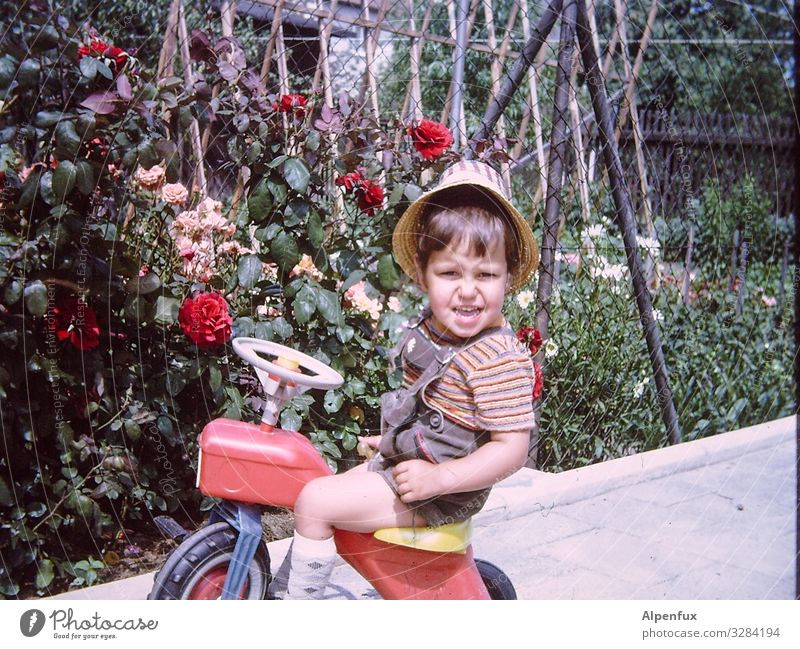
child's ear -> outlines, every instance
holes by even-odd
[[[424,277],[424,272],[421,265],[418,257],[415,257],[416,282],[419,287],[422,291],[427,292],[427,288]]]

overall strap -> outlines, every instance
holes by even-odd
[[[433,343],[423,329],[419,329],[424,319],[429,316],[431,310],[427,309],[409,321],[409,327],[390,356],[390,363],[395,364],[397,357],[401,355],[409,341],[417,339],[411,336],[421,336],[436,349],[432,360],[413,384],[407,388],[409,393],[415,395],[426,388],[429,384],[443,376],[452,361],[458,354],[471,348],[488,336],[500,334],[510,336],[516,339],[516,333],[508,326],[500,326],[486,329],[458,346],[440,345]]]

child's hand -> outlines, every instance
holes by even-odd
[[[382,436],[378,435],[379,436],[369,436],[365,437],[361,436],[358,437],[357,452],[363,457],[370,459],[374,456],[379,446],[380,442]]]
[[[407,503],[434,497],[444,493],[444,486],[441,480],[441,466],[422,460],[409,460],[397,464],[393,469],[393,475],[397,484],[401,501]]]

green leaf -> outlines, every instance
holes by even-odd
[[[310,177],[310,172],[304,161],[298,158],[288,158],[284,164],[284,177],[289,186],[295,191],[301,194],[305,194],[308,188]]]
[[[152,292],[161,287],[161,281],[157,274],[150,272],[142,276],[137,276],[130,279],[126,284],[126,290],[132,293],[141,294],[147,294]]]
[[[39,111],[34,118],[34,125],[39,128],[45,129],[50,128],[59,122],[65,115],[65,113],[58,111]]]
[[[254,322],[252,318],[248,316],[235,318],[233,325],[233,333],[234,337],[252,337],[254,329]]]
[[[282,317],[278,317],[272,321],[272,330],[283,340],[289,339],[293,334],[293,327]]]
[[[267,163],[267,165],[270,169],[274,169],[282,165],[289,156],[283,155],[279,155],[274,158]]]
[[[257,223],[264,221],[271,214],[273,205],[272,195],[267,187],[266,183],[261,183],[249,197],[247,205],[250,217]]]
[[[358,442],[357,436],[351,433],[346,432],[342,439],[342,445],[345,450],[349,451],[353,450],[356,446]]]
[[[96,60],[97,70],[102,76],[109,80],[113,80],[114,76],[111,70],[108,65],[103,62],[99,60]]]
[[[7,305],[16,304],[22,296],[22,291],[24,286],[20,280],[15,279],[8,285],[3,293],[3,296]]]
[[[167,392],[172,396],[176,396],[187,386],[187,379],[182,373],[175,371],[167,373],[166,380],[166,384]]]
[[[340,324],[342,321],[342,316],[340,302],[338,294],[326,289],[320,289],[317,294],[317,307],[324,318],[329,322],[333,324]]]
[[[338,459],[342,458],[341,450],[332,442],[325,442],[321,445],[324,452],[328,455],[330,455]]]
[[[78,156],[81,146],[81,139],[76,130],[75,123],[70,120],[65,120],[58,123],[55,130],[56,146],[56,156],[59,160],[70,159],[74,159]]]
[[[0,505],[6,507],[12,507],[15,503],[13,496],[7,484],[2,476],[0,476]]]
[[[400,201],[403,196],[405,185],[402,183],[396,183],[393,188],[388,200],[388,206],[392,207]]]
[[[330,390],[326,392],[324,399],[324,407],[327,413],[332,414],[338,412],[341,408],[344,402],[344,396],[341,392]]]
[[[344,391],[346,395],[352,399],[359,397],[367,391],[367,384],[359,379],[348,379],[344,386]]]
[[[47,311],[48,303],[46,286],[39,280],[35,280],[24,288],[24,298],[25,306],[32,315],[37,316],[44,316]]]
[[[336,327],[336,337],[341,343],[345,344],[353,338],[355,331],[353,327],[347,324]]]
[[[342,286],[340,290],[344,293],[345,292],[360,281],[366,276],[366,272],[362,270],[357,270],[350,273]]]
[[[262,272],[262,263],[258,256],[253,254],[249,254],[240,258],[238,264],[237,273],[240,286],[247,290],[252,289],[261,278]]]
[[[273,338],[273,330],[271,322],[265,322],[261,321],[257,322],[255,326],[254,337],[263,340],[271,341]]]
[[[276,203],[279,205],[285,203],[288,193],[287,186],[283,183],[268,178],[267,185],[274,198]]]
[[[39,194],[42,200],[49,205],[54,206],[60,202],[52,188],[53,171],[48,170],[41,174],[39,182]]]
[[[178,299],[161,295],[156,299],[154,321],[159,324],[168,325],[175,323],[178,319],[180,304]]]
[[[53,173],[52,180],[52,188],[59,202],[63,202],[66,197],[73,189],[75,185],[77,177],[77,170],[75,164],[67,160],[61,160]]]
[[[52,561],[48,559],[44,559],[38,563],[38,571],[35,578],[35,585],[37,589],[43,589],[50,585],[54,578],[54,567]]]
[[[97,73],[97,59],[89,56],[84,56],[81,60],[79,65],[80,67],[81,73],[87,81],[93,81]]]
[[[307,133],[305,144],[306,148],[310,151],[317,151],[319,147],[320,143],[320,132],[312,130]]]
[[[309,212],[309,204],[305,201],[301,199],[295,199],[290,201],[285,210],[283,224],[285,228],[291,228],[307,221]]]
[[[378,263],[378,275],[380,283],[385,289],[392,290],[398,288],[400,284],[400,276],[396,265],[391,255],[387,254],[382,257]]]
[[[314,248],[320,248],[324,242],[325,238],[325,233],[323,225],[319,215],[315,212],[312,212],[309,218],[307,231],[308,233],[309,241]]]
[[[81,160],[76,165],[76,185],[81,194],[85,196],[90,195],[94,188],[94,171],[90,163],[85,160]]]
[[[293,236],[282,230],[273,240],[270,247],[274,258],[281,268],[288,273],[300,260],[300,254],[297,242]]]
[[[124,422],[124,427],[126,435],[133,441],[136,441],[140,439],[142,434],[141,428],[137,422],[131,419],[126,419]]]
[[[209,384],[213,392],[215,392],[220,388],[222,381],[222,374],[216,362],[217,361],[212,360],[209,365]]]
[[[39,76],[41,67],[37,60],[27,59],[22,62],[17,73],[17,81],[21,88],[36,88],[39,84]]]
[[[317,307],[317,301],[314,291],[305,284],[298,293],[292,304],[295,317],[298,323],[303,324],[309,322]]]
[[[280,420],[281,428],[291,431],[299,431],[302,424],[302,419],[299,414],[289,408],[283,410]]]
[[[729,423],[733,424],[738,422],[740,416],[745,407],[748,405],[748,400],[745,398],[741,398],[735,402],[726,415],[726,419]]]

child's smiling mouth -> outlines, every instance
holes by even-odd
[[[453,309],[456,315],[461,318],[470,319],[477,317],[483,311],[483,307],[472,306],[466,307],[462,306],[460,307],[456,307]]]

